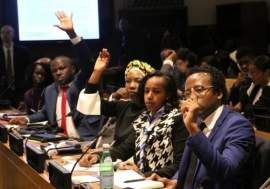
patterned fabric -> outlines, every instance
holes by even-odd
[[[155,126],[152,130],[147,140],[147,143],[144,149],[145,159],[143,167],[148,167],[151,171],[155,171],[160,169],[173,163],[173,156],[172,131],[172,127],[170,126],[174,124],[174,117],[178,116],[182,113],[178,109],[174,109],[168,113],[162,113],[157,122]],[[149,112],[145,110],[138,118],[138,119],[133,122],[134,129],[136,133],[136,139],[135,143],[136,153],[136,159],[139,160],[140,158],[140,144],[143,137],[143,132],[148,124],[148,120],[147,122]]]
[[[151,117],[150,113],[148,114],[147,121],[148,125],[144,128],[143,134],[140,143],[140,159],[138,163],[138,167],[139,167],[141,172],[144,173],[144,169],[145,155],[145,148],[147,144],[147,140],[153,128],[155,127],[159,120],[158,119],[162,114],[164,111],[164,106],[162,109],[158,111],[155,115]]]
[[[147,63],[137,60],[134,60],[130,62],[127,66],[125,72],[125,78],[129,72],[133,70],[136,70],[141,72],[144,76],[151,72],[155,70],[153,67],[152,67]]]

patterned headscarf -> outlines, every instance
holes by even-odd
[[[137,70],[141,72],[144,76],[151,72],[155,70],[153,67],[152,67],[147,63],[137,60],[134,60],[130,62],[127,66],[125,72],[125,78],[129,72],[133,70]]]

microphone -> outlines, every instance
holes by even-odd
[[[199,189],[203,189],[209,186],[211,186],[209,185],[213,182],[212,181],[210,177],[204,177],[200,182],[198,188]]]
[[[77,143],[73,143],[68,141],[61,141],[56,147],[54,143],[51,143],[53,144],[44,148],[43,149],[44,153],[45,152],[47,160],[48,159],[54,155],[58,154],[62,154],[61,149],[68,149],[70,150],[65,150],[64,153],[66,153],[70,152],[70,153],[74,152],[75,149],[75,152],[81,152],[80,147],[81,149],[81,144]]]
[[[45,126],[37,130],[28,137],[27,138],[25,142],[25,146],[27,146],[27,144],[29,137],[33,135],[38,133],[40,131],[45,129],[50,128],[57,123],[63,119],[66,119],[64,118],[69,117],[73,115],[73,114],[74,113],[70,112],[63,117],[50,124],[48,124]]]
[[[14,78],[13,80],[3,92],[2,91],[2,87],[5,81],[5,77],[3,75],[1,78],[1,91],[0,98],[2,98],[2,97],[11,87],[14,83]]]
[[[79,157],[72,168],[71,173],[70,171],[71,175],[72,175],[73,172],[75,167],[76,167],[77,164],[82,158],[89,150],[90,149],[94,146],[99,137],[102,135],[105,130],[116,122],[117,118],[115,117],[111,117],[109,121],[108,121],[109,123],[103,126],[102,130],[98,133],[90,145],[88,145],[88,147],[84,153]]]
[[[25,137],[20,134],[16,129],[17,128],[11,127],[8,129],[8,133],[13,133],[18,137],[22,139],[25,139]]]

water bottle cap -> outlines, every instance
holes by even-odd
[[[109,144],[105,144],[107,143],[103,144],[103,148],[109,148]]]

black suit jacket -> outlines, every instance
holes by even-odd
[[[16,91],[22,94],[23,95],[26,91],[27,89],[25,79],[25,72],[26,68],[31,62],[30,56],[27,48],[18,45],[14,43],[13,44],[13,61],[14,77],[15,81],[14,82],[16,89]],[[3,46],[1,46],[0,51],[0,77],[1,79],[3,75],[6,78],[7,78],[7,74],[6,67],[4,50]],[[7,86],[7,81],[5,78],[5,80],[3,88],[5,89]]]

